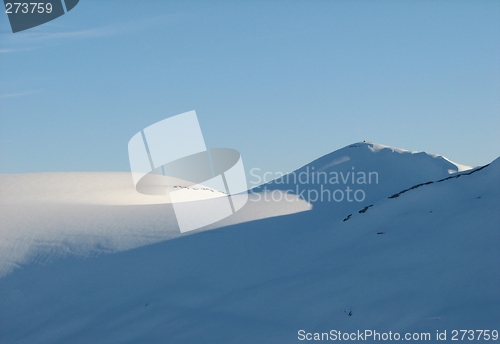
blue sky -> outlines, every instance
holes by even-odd
[[[500,155],[500,1],[187,1],[82,1],[71,12],[51,22],[23,32],[12,34],[5,13],[0,18],[0,173],[21,173],[51,171],[129,171],[127,142],[136,132],[162,119],[196,109],[207,146],[235,148],[241,152],[246,169],[257,167],[263,171],[286,172],[351,143],[365,140],[403,148],[441,154],[456,162],[471,165],[486,164]]]

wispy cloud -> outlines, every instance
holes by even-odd
[[[4,49],[0,49],[0,54],[16,53],[19,52],[33,50],[36,48],[2,48]]]
[[[186,17],[185,16],[173,15],[158,15],[126,22],[120,22],[98,27],[81,29],[81,30],[66,31],[67,27],[61,25],[57,22],[50,22],[34,28],[14,34],[9,35],[11,39],[19,42],[26,41],[31,41],[67,39],[80,39],[103,37],[113,36],[118,34],[122,34],[156,26],[163,24],[167,21],[172,22],[178,21]]]
[[[0,94],[0,99],[4,99],[20,97],[33,94],[40,93],[41,91],[37,90],[39,91],[30,91],[20,92],[14,93]]]
[[[109,26],[111,27],[105,27],[88,29],[72,31],[40,31],[26,32],[12,38],[16,43],[29,42],[41,42],[54,40],[73,39],[81,39],[101,37],[111,36],[120,32],[119,28]],[[13,49],[4,49],[9,52]]]
[[[116,26],[109,26],[79,30],[67,31],[58,27],[52,27],[42,27],[37,30],[35,29],[13,34],[7,37],[4,36],[3,46],[0,50],[0,54],[14,53],[38,49],[55,44],[60,44],[69,41],[84,39],[89,39],[112,36],[118,34],[123,31],[123,28]]]
[[[160,15],[127,22],[114,23],[103,26],[70,31],[65,27],[56,22],[52,22],[24,31],[13,34],[2,35],[3,42],[3,46],[0,50],[0,54],[14,53],[31,50],[39,49],[56,44],[63,44],[68,41],[103,38],[124,34],[160,25],[168,21],[173,23],[181,19],[174,15],[164,16],[166,15]]]

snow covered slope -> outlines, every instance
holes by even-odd
[[[169,197],[145,195],[136,192],[129,172],[108,172],[88,173],[43,173],[16,175],[0,175],[0,278],[21,264],[44,261],[67,255],[92,256],[96,254],[117,252],[178,237],[180,233]],[[253,190],[246,206],[236,214],[201,230],[211,229],[249,221],[310,210],[314,206],[318,212],[322,207],[327,214],[317,216],[329,221],[370,204],[404,188],[420,183],[439,179],[467,167],[452,163],[440,156],[408,151],[371,143],[356,143],[322,157],[296,171],[296,184],[273,182]],[[343,193],[346,187],[362,191],[365,196],[361,202],[344,200],[337,202],[331,198],[329,202],[316,202],[308,192],[318,190],[318,195],[323,195],[320,189],[324,188],[332,194],[337,189]],[[377,173],[370,184],[359,184],[358,174]],[[328,180],[319,184],[313,178],[317,172],[327,173]],[[167,178],[166,185],[182,185],[182,181],[174,178]],[[311,177],[308,183],[299,183],[306,172]],[[338,176],[338,183],[329,183],[334,173]],[[291,193],[283,195],[289,188]]]
[[[455,178],[420,186],[392,198],[388,198],[415,185],[448,177],[449,162],[443,159],[390,150],[388,157],[377,168],[385,174],[400,167],[408,172],[417,171],[396,190],[388,186],[373,189],[372,206],[366,209],[364,202],[352,202],[340,217],[341,202],[315,203],[311,211],[250,221],[248,217],[238,223],[112,254],[84,258],[68,255],[44,264],[27,264],[0,279],[0,343],[298,343],[298,331],[313,332],[372,330],[383,332],[430,332],[435,339],[435,332],[455,329],[500,329],[500,273],[497,266],[500,259],[500,215],[497,210],[500,203],[500,159],[481,169],[454,174]],[[115,231],[112,241],[121,236],[127,237],[116,224],[131,222],[129,231],[143,232],[145,238],[153,238],[151,227],[159,231],[165,218],[155,205],[129,206],[127,212],[110,212],[110,206],[86,205],[88,213],[77,213],[79,221],[89,215],[101,213],[92,227],[97,237],[99,230]],[[63,216],[67,211],[56,206],[39,210],[32,227],[48,232],[54,216]],[[430,163],[399,163],[395,161],[406,155],[426,161],[438,161],[444,165],[428,175],[424,170],[432,170]],[[75,227],[74,214],[70,214],[65,225],[69,228]],[[355,164],[356,171],[377,166],[375,157],[372,165],[360,168],[361,160]],[[105,250],[114,245],[95,239]],[[249,203],[249,208],[267,203],[262,201]],[[82,242],[89,241],[82,227]],[[276,209],[289,203],[277,201]],[[408,175],[391,172],[393,177]],[[369,154],[379,156],[383,149]],[[420,172],[423,178],[411,179]],[[52,244],[46,240],[47,250]],[[127,214],[126,220],[117,219]]]
[[[130,173],[118,172],[101,172],[99,173],[44,173],[17,175],[0,175],[0,278],[22,264],[49,261],[66,255],[92,256],[102,253],[117,252],[181,236],[168,195],[144,195],[135,191]],[[250,197],[250,202],[236,215],[200,230],[214,229],[218,227],[257,219],[309,210],[312,206],[295,196],[294,202],[254,202],[255,197]],[[173,180],[167,185],[176,185],[180,180]],[[194,194],[205,191],[199,190],[188,190]]]

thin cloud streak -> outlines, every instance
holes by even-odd
[[[33,94],[39,93],[42,91],[27,91],[25,92],[19,92],[15,93],[3,94],[0,95],[0,99],[6,99],[20,97]]]
[[[119,28],[107,27],[103,27],[103,28],[85,29],[84,30],[72,31],[53,32],[47,31],[31,32],[27,32],[15,38],[28,42],[36,41],[38,42],[43,41],[63,39],[70,39],[81,38],[81,39],[97,37],[104,37],[112,35],[119,32],[120,30]]]
[[[31,48],[22,48],[18,49],[14,48],[8,48],[0,49],[0,54],[7,54],[20,52],[27,51],[35,50],[37,48],[33,48],[33,47]]]

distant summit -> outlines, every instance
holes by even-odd
[[[357,142],[325,155],[294,171],[285,175],[276,174],[275,179],[267,183],[252,189],[249,193],[269,199],[269,194],[275,192],[274,199],[279,199],[277,191],[287,195],[295,195],[309,203],[313,206],[313,210],[317,211],[322,209],[336,218],[370,205],[389,196],[416,185],[445,178],[454,173],[467,170],[471,167],[455,163],[439,155],[407,150],[369,142]]]
[[[262,185],[257,189],[281,189],[295,182],[301,182],[291,176],[302,173],[315,174],[322,173],[338,173],[342,172],[345,177],[348,172],[357,174],[359,172],[367,173],[372,172],[378,173],[380,185],[395,190],[409,184],[447,177],[450,174],[471,169],[471,167],[455,163],[440,155],[407,150],[369,142],[357,142],[325,155],[298,169],[285,176],[276,175],[276,179]],[[345,184],[349,184],[347,180]]]

